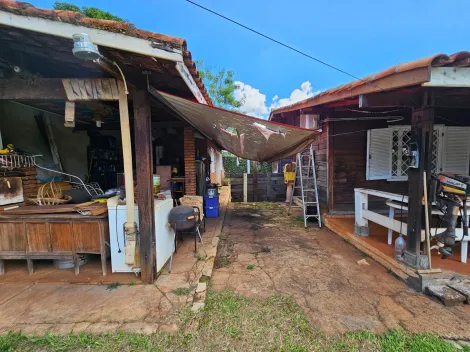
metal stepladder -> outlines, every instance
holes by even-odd
[[[307,218],[316,218],[320,228],[322,225],[321,221],[320,208],[318,198],[318,193],[316,173],[315,160],[314,156],[313,145],[310,146],[297,154],[296,161],[295,176],[293,186],[293,195],[289,205],[288,213],[290,216],[291,212],[292,202],[301,207],[303,212],[304,224],[305,228],[307,228]],[[300,194],[296,195],[296,190],[300,190]],[[312,208],[317,211],[314,213],[311,212]]]

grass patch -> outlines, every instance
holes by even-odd
[[[251,264],[247,266],[246,269],[249,270],[254,270],[255,266]]]
[[[265,299],[250,299],[227,290],[217,294],[209,290],[205,307],[201,312],[194,313],[186,309],[180,312],[180,327],[197,320],[198,328],[187,333],[183,328],[178,334],[157,333],[150,335],[144,335],[120,332],[100,335],[85,334],[62,336],[47,334],[43,336],[30,337],[17,333],[9,333],[0,337],[0,351],[38,352],[119,351],[166,351],[170,352],[201,351],[270,351],[274,352],[347,351],[422,352],[420,351],[449,352],[457,351],[454,347],[441,339],[428,334],[414,334],[401,330],[390,331],[381,335],[368,332],[361,332],[330,336],[318,332],[308,321],[299,307],[292,298],[278,295]],[[470,352],[465,346],[464,351]]]
[[[172,290],[172,293],[176,295],[181,296],[188,295],[196,286],[195,287],[194,285],[187,288],[179,288]]]
[[[303,217],[299,216],[292,216],[291,215],[290,220],[288,224],[288,227],[299,228],[299,227],[303,227],[305,226]]]
[[[199,280],[200,283],[209,283],[211,278],[211,277],[206,275],[202,275]]]
[[[106,289],[111,291],[116,289],[120,287],[121,285],[120,283],[116,282],[114,283],[108,284]]]
[[[198,261],[205,261],[205,257],[201,256],[197,253],[195,253],[195,259],[196,257]]]
[[[225,255],[221,255],[217,257],[216,258],[214,266],[217,270],[217,268],[222,268],[227,266],[230,264],[229,255],[227,254]]]
[[[128,285],[129,286],[135,286],[136,284],[136,282],[135,281],[131,281]]]

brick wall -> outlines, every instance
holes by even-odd
[[[188,195],[196,195],[196,168],[195,161],[196,151],[195,142],[194,131],[193,127],[184,127],[184,157],[185,179],[185,193]]]
[[[34,198],[37,196],[38,188],[37,177],[37,173],[36,168],[26,168],[22,169],[18,169],[26,174],[24,175],[26,176],[22,176],[23,190],[23,192],[25,200],[29,198]]]

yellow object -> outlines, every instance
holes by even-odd
[[[94,200],[94,203],[107,203],[107,200],[109,199],[98,199]]]
[[[156,194],[160,193],[161,188],[160,179],[160,175],[155,175],[154,173],[153,178],[153,183],[154,195],[158,195]]]
[[[6,148],[0,150],[0,155],[4,155],[12,153],[14,150],[14,145],[12,144],[8,144]]]
[[[295,172],[291,170],[293,170],[293,165],[291,164],[285,164],[284,167],[283,171],[284,173],[284,183],[286,183],[286,184],[295,180]]]
[[[295,178],[295,172],[285,172],[284,174],[284,178],[285,182],[293,182]]]

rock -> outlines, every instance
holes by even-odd
[[[370,264],[365,260],[367,259],[362,259],[358,261],[357,260],[357,264],[366,266],[370,266]]]
[[[205,304],[204,302],[195,302],[191,308],[191,311],[195,312],[200,310],[200,309],[204,308]]]
[[[119,331],[121,331],[131,333],[137,333],[146,335],[150,335],[155,333],[158,330],[159,326],[157,323],[135,322],[131,323],[126,323],[120,326]]]
[[[466,304],[470,304],[470,285],[460,284],[449,284],[448,286],[455,290],[464,296],[465,296],[466,300],[465,301]]]
[[[446,306],[453,306],[461,304],[466,300],[466,297],[461,294],[455,290],[447,286],[441,285],[435,285],[433,286],[427,286],[426,289],[428,294],[436,298],[443,304]]]
[[[196,289],[196,293],[200,293],[206,291],[207,289],[207,283],[205,282],[199,282]]]

